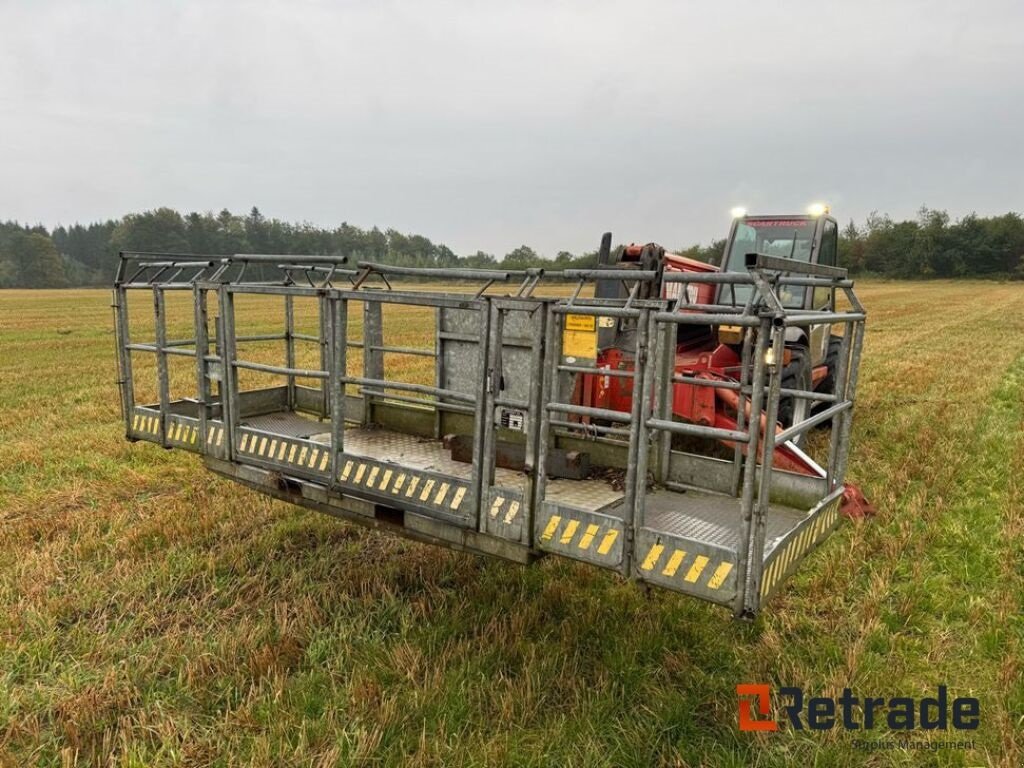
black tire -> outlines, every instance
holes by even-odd
[[[835,394],[836,377],[835,376],[839,358],[842,341],[842,336],[831,335],[829,339],[825,362],[827,369],[827,375],[819,384],[817,391],[826,394]],[[829,407],[830,403],[817,403],[813,409],[813,413],[817,413]],[[828,426],[828,422],[818,426],[823,428]]]
[[[782,388],[806,391],[812,390],[812,375],[811,360],[809,350],[803,346],[786,347],[790,357],[790,362],[784,366],[781,384]],[[810,401],[804,399],[784,396],[780,399],[778,419],[784,428],[788,428],[798,421],[803,421],[810,414],[809,405]],[[806,440],[806,431],[792,440],[797,446],[802,446]]]

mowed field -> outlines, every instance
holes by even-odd
[[[735,623],[725,610],[671,593],[644,590],[607,572],[553,557],[527,568],[395,539],[263,497],[204,471],[197,456],[124,441],[117,400],[110,295],[104,291],[0,291],[0,765],[579,765],[678,766],[1022,765],[1024,748],[1024,285],[966,282],[866,283],[858,287],[869,314],[850,473],[881,512],[875,520],[843,524],[754,623]],[[981,726],[975,733],[915,733],[924,738],[972,738],[973,749],[930,752],[858,749],[864,731],[739,733],[735,687],[744,681],[799,686],[812,695],[931,696],[938,685],[981,699]],[[422,342],[426,326],[412,316],[394,343]],[[271,324],[264,307],[239,308],[255,331]],[[190,360],[174,368],[175,388],[194,389]],[[192,311],[180,297],[171,308],[184,329]],[[891,737],[883,727],[866,735]]]

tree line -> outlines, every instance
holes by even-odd
[[[181,214],[169,208],[129,214],[117,220],[48,228],[0,221],[0,288],[29,287],[107,286],[114,278],[119,250],[211,254],[258,253],[346,255],[351,262],[368,261],[414,267],[461,267],[521,269],[540,265],[549,269],[586,268],[597,265],[597,250],[578,254],[562,251],[547,259],[528,246],[520,246],[500,258],[482,251],[462,256],[424,236],[377,228],[365,229],[347,223],[331,228],[267,218],[255,207],[245,217],[229,211]],[[871,274],[890,278],[985,277],[1024,279],[1024,218],[1016,213],[986,218],[971,214],[954,222],[946,212],[922,208],[916,220],[898,221],[873,213],[862,226],[851,221],[840,233],[839,260],[855,274]],[[707,245],[692,245],[675,251],[709,263],[719,263],[725,242],[718,239]]]

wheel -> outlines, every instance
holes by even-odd
[[[786,347],[790,357],[790,362],[784,366],[781,383],[782,388],[804,391],[812,391],[812,374],[810,354],[808,349],[803,346]],[[810,401],[803,398],[782,396],[780,400],[778,414],[779,420],[785,429],[795,424],[808,418]],[[807,434],[805,432],[792,439],[797,446],[801,446],[806,442]]]
[[[817,391],[826,394],[835,394],[836,378],[836,373],[842,342],[842,336],[830,335],[825,362],[827,369],[827,375],[819,384]],[[817,413],[832,405],[828,403],[817,403],[813,409],[813,413]],[[818,426],[820,428],[827,428],[828,422]]]

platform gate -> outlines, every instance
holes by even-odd
[[[527,299],[489,298],[489,316],[488,363],[485,384],[486,412],[481,439],[483,504],[479,522],[479,531],[529,546],[532,542],[536,482],[546,474],[538,471],[538,444],[542,430],[540,403],[543,373],[542,346],[547,319],[547,305],[543,301]]]

